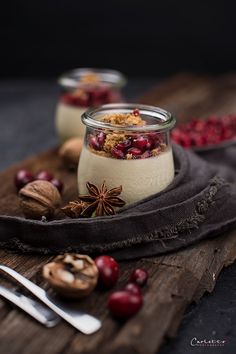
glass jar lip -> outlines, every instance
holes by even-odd
[[[80,83],[80,79],[86,75],[86,74],[91,73],[98,74],[101,80],[98,82],[119,88],[123,87],[126,83],[127,81],[124,75],[120,72],[116,70],[109,69],[89,68],[76,68],[62,74],[58,79],[58,83],[63,87],[69,89],[78,88],[78,87]],[[81,83],[82,86],[85,83]],[[85,85],[89,85],[91,84],[87,84]]]
[[[98,129],[104,129],[120,131],[128,131],[135,132],[140,131],[144,132],[149,131],[155,131],[162,132],[167,131],[173,128],[176,122],[175,117],[169,112],[161,108],[154,106],[141,104],[129,103],[117,103],[113,104],[107,104],[94,108],[89,109],[83,113],[81,118],[83,123],[87,126],[91,128]],[[132,126],[116,125],[104,122],[94,119],[95,116],[100,115],[111,113],[131,113],[134,109],[138,109],[141,115],[146,115],[150,116],[155,119],[159,119],[158,123],[141,126]],[[162,120],[160,123],[160,119]]]

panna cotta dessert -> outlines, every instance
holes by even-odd
[[[99,109],[89,110],[83,114],[82,119],[87,128],[78,168],[78,184],[79,194],[87,194],[86,182],[89,182],[99,187],[104,181],[109,189],[122,185],[122,189],[121,198],[125,201],[127,205],[139,201],[164,189],[171,183],[174,177],[174,166],[172,150],[170,143],[169,135],[170,129],[175,125],[175,120],[170,113],[156,107],[142,105],[120,104],[103,105]]]
[[[56,110],[56,129],[61,142],[73,137],[83,137],[85,132],[85,126],[82,124],[81,119],[82,114],[90,107],[95,107],[104,104],[116,102],[122,102],[121,87],[123,87],[126,81],[123,75],[117,71],[81,68],[72,71],[64,75],[59,79],[59,83],[62,88],[62,92]]]

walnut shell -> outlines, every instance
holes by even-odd
[[[49,283],[56,292],[65,297],[77,299],[86,296],[92,292],[96,285],[98,280],[98,270],[95,263],[89,256],[72,253],[67,253],[61,256],[57,256],[51,263],[46,264],[43,268],[43,276]]]
[[[37,180],[32,182],[28,184],[19,191],[20,205],[24,214],[26,218],[36,219],[40,219],[44,216],[50,219],[54,214],[56,209],[60,206],[61,202],[61,198],[60,194],[55,186],[51,182],[41,180]]]
[[[68,140],[61,146],[61,147],[59,151],[59,156],[63,159],[65,163],[68,167],[77,168],[81,151],[82,149],[83,144],[83,140],[79,138],[72,138]]]

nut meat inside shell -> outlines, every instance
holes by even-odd
[[[86,296],[92,292],[96,285],[98,280],[98,270],[93,260],[87,255],[73,254],[66,253],[65,255],[59,256],[56,257],[53,262],[46,264],[43,269],[43,276],[58,293],[65,297],[72,298],[80,298]]]

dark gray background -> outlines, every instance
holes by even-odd
[[[45,150],[57,144],[57,138],[54,129],[54,112],[59,90],[54,80],[45,81],[44,80],[25,80],[1,81],[0,86],[0,149],[1,153],[0,164],[0,169],[3,169],[12,163],[24,158],[29,155]],[[196,354],[203,353],[218,354],[232,354],[236,352],[236,263],[224,270],[220,275],[213,293],[204,296],[198,305],[191,305],[184,316],[184,320],[180,327],[177,338],[173,339],[163,346],[159,354],[187,354],[191,353]],[[157,79],[139,78],[141,79],[131,79],[125,93],[127,98],[131,99],[144,91],[158,81]],[[217,339],[226,340],[226,345],[223,347],[207,348],[190,347],[190,342],[193,337],[200,339]]]
[[[57,75],[63,71],[75,67],[108,67],[120,70],[129,76],[150,75],[163,76],[185,70],[217,73],[236,69],[235,21],[236,3],[232,0],[137,0],[101,0],[97,1],[67,0],[44,0],[40,1],[26,0],[6,0],[1,2],[0,17],[0,76],[48,76]]]

